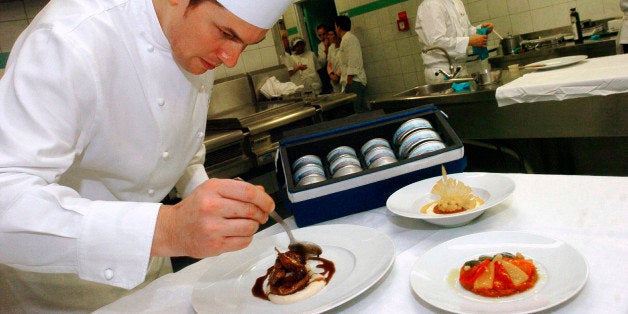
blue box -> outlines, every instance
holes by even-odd
[[[294,130],[281,141],[276,160],[277,176],[281,196],[286,208],[294,215],[297,225],[302,227],[383,206],[390,195],[399,189],[412,183],[441,174],[440,166],[444,165],[448,173],[462,172],[467,166],[462,142],[448,123],[445,115],[436,106],[428,105],[388,115],[378,112],[356,115],[342,119]],[[399,126],[406,121],[418,117],[428,119],[445,144],[445,148],[416,157],[400,160],[394,163],[371,169],[366,169],[363,157],[361,160],[363,171],[338,178],[331,178],[326,159],[327,153],[336,147],[345,145],[354,148],[359,156],[362,145],[372,138],[381,137],[393,144],[392,137]],[[323,160],[328,180],[304,186],[297,186],[293,180],[292,163],[300,157],[309,154],[317,155]]]

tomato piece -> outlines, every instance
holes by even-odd
[[[465,271],[465,266],[461,267],[459,280],[463,287],[468,289],[472,289],[475,281],[483,273],[484,273],[490,262],[491,261],[487,259]]]
[[[494,278],[494,290],[501,290],[514,288],[514,284],[502,263],[497,260],[494,264],[495,273]]]

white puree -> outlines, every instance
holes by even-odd
[[[281,295],[268,294],[268,297],[271,302],[278,304],[288,304],[304,300],[311,297],[316,294],[325,287],[326,283],[323,276],[310,270],[310,279],[308,285],[303,289],[292,294],[283,296]]]

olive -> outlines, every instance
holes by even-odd
[[[508,258],[512,258],[516,257],[511,253],[507,252],[501,252],[503,253],[499,253],[503,256],[501,257]]]
[[[488,259],[488,260],[492,260],[493,258],[493,257],[485,255],[483,255],[479,257],[478,260],[481,261]]]
[[[471,260],[466,262],[465,261],[464,266],[466,266],[472,267],[480,263],[478,260]]]

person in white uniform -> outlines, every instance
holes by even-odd
[[[274,200],[259,187],[237,180],[209,179],[203,165],[205,154],[203,142],[209,99],[215,68],[222,64],[232,68],[246,46],[260,42],[291,1],[287,0],[270,0],[260,7],[252,0],[51,0],[15,42],[0,84],[0,222],[0,311],[13,313],[88,312],[107,304],[171,270],[169,256],[206,257],[244,248],[252,241],[252,236],[274,208]],[[174,206],[159,203],[174,187],[183,199]]]
[[[488,35],[493,29],[493,23],[483,23],[478,27],[471,25],[463,4],[460,0],[425,0],[418,6],[415,28],[422,49],[433,47],[439,47],[446,50],[456,65],[463,66],[458,76],[469,76],[466,68],[467,48],[471,46],[476,47],[486,47],[487,41],[487,35],[478,35],[477,28],[488,27]],[[435,75],[439,68],[450,74],[449,63],[445,54],[438,50],[434,50],[421,54],[423,61],[426,84],[441,82],[445,79],[442,74]]]
[[[331,44],[330,43],[328,54],[328,60],[326,69],[329,76],[334,93],[337,93],[341,91],[340,79],[341,75],[341,64],[339,51],[341,41],[334,30],[327,31],[327,37]]]
[[[317,60],[317,56],[310,50],[306,50],[305,42],[303,38],[299,36],[295,36],[291,41],[291,46],[293,51],[291,55],[290,61],[285,63],[288,68],[291,81],[297,85],[303,85],[306,91],[311,91],[317,94],[320,94],[322,86],[318,71],[321,67]]]
[[[623,12],[623,18],[622,25],[618,33],[616,41],[617,43],[617,53],[619,54],[628,53],[628,0],[620,0],[620,7]]]
[[[351,20],[347,15],[335,16],[334,22],[337,35],[342,39],[339,48],[340,66],[341,70],[340,81],[342,93],[354,93],[358,96],[354,102],[354,111],[357,113],[365,112],[369,110],[365,100],[367,82],[367,78],[363,62],[363,58],[360,41],[351,31]]]

